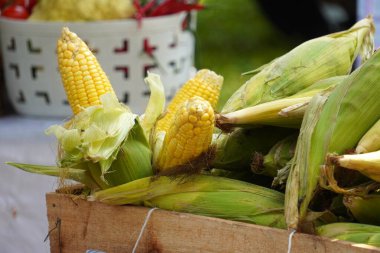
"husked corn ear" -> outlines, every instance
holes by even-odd
[[[83,108],[101,103],[99,97],[105,93],[114,92],[108,79],[97,60],[88,47],[76,34],[72,32],[66,27],[63,27],[61,36],[58,41],[57,45],[58,63],[60,74],[69,103],[74,114],[78,114]]]
[[[324,170],[333,170],[334,166],[327,164],[327,154],[342,154],[349,150],[354,149],[360,139],[375,123],[380,117],[380,52],[376,51],[363,65],[352,73],[339,85],[334,89],[328,97],[321,95],[316,95],[309,105],[302,124],[300,136],[297,142],[295,158],[287,183],[286,192],[286,207],[285,211],[289,227],[297,228],[300,223],[305,219],[309,205],[318,190],[318,185],[321,173],[321,168]],[[322,98],[320,103],[318,103],[318,98]]]
[[[287,97],[292,95],[320,80],[330,77],[348,74],[351,70],[353,62],[360,52],[366,60],[373,50],[373,38],[374,26],[372,18],[366,18],[356,23],[353,27],[345,31],[328,35],[307,41],[280,57],[252,72],[256,73],[231,96],[222,109],[222,113],[227,113],[242,109],[251,106]]]
[[[210,70],[206,69],[202,69],[191,79],[186,82],[176,94],[167,107],[164,115],[162,119],[158,120],[156,124],[156,132],[163,131],[167,131],[171,126],[172,119],[175,117],[175,113],[178,107],[191,98],[195,96],[200,97],[209,102],[214,110],[217,104],[220,92],[223,82],[223,77]]]
[[[378,120],[371,128],[361,139],[358,144],[355,151],[358,153],[365,153],[380,150],[380,120]]]
[[[187,165],[194,159],[207,152],[209,149],[211,143],[215,117],[214,116],[214,110],[211,104],[201,97],[193,97],[176,109],[176,111],[172,112],[174,117],[171,120],[170,125],[171,127],[167,130],[161,150],[157,159],[157,163],[155,167],[160,171],[174,168],[178,166]]]
[[[358,171],[375,181],[380,182],[380,150],[378,151],[361,154],[350,154],[338,156],[330,156],[329,159],[336,165],[346,168]]]
[[[344,196],[343,200],[343,204],[347,207],[354,218],[361,223],[376,225],[380,225],[380,218],[379,214],[380,210],[380,194],[367,194],[369,195],[360,196],[348,195]]]
[[[333,223],[317,227],[316,231],[317,235],[323,236],[328,238],[349,241],[355,243],[361,244],[365,244],[376,247],[380,247],[380,227],[378,226],[364,224],[352,223],[345,223]]]

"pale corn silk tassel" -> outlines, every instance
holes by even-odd
[[[138,247],[140,241],[142,237],[147,224],[150,218],[150,217],[154,210],[159,209],[155,207],[153,208],[151,208],[148,212],[146,216],[145,220],[142,226],[141,230],[137,239],[133,248],[132,253],[135,253]]]
[[[296,232],[296,230],[295,229],[291,229],[291,231],[288,238],[288,248],[287,253],[291,253],[292,243],[292,239],[294,235]]]

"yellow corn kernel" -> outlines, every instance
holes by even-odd
[[[204,69],[198,71],[194,78],[187,81],[183,86],[176,94],[172,100],[167,107],[166,112],[163,118],[158,121],[156,127],[156,131],[167,131],[171,127],[170,123],[174,116],[176,109],[180,106],[186,101],[195,96],[200,97],[208,101],[213,109],[216,107],[223,82],[223,77],[210,70]]]
[[[108,79],[97,60],[85,43],[74,33],[73,33],[66,27],[62,29],[62,33],[57,45],[58,64],[61,77],[68,100],[69,103],[74,114],[78,114],[83,108],[94,105],[100,104],[100,96],[109,92],[114,92]]]
[[[166,133],[165,137],[157,162],[156,166],[159,171],[162,171],[175,168],[176,167],[190,164],[192,160],[207,152],[211,143],[215,117],[213,112],[212,105],[206,100],[200,97],[193,97],[181,105],[176,111],[171,119],[170,126],[171,126]],[[202,123],[200,127],[198,123]]]

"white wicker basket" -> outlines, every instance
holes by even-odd
[[[165,86],[166,94],[169,99],[173,94],[190,76],[193,71],[194,37],[190,31],[183,31],[181,26],[186,14],[181,13],[172,15],[142,19],[141,27],[136,20],[126,20],[74,23],[49,22],[31,22],[0,19],[1,46],[6,84],[9,97],[14,107],[20,114],[44,116],[68,116],[72,114],[68,105],[57,68],[56,51],[56,42],[63,26],[67,26],[84,40],[95,53],[104,70],[107,74],[120,100],[124,102],[136,113],[142,113],[147,103],[149,93],[148,88],[143,79],[148,70],[160,75]],[[144,52],[144,44],[153,48],[153,57]]]

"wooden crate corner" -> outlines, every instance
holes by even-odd
[[[288,245],[289,231],[250,224],[188,214],[159,210],[154,210],[148,222],[138,246],[137,252],[219,252],[231,252],[282,253],[287,252]],[[50,236],[50,247],[52,253],[72,253],[79,252],[83,253],[89,250],[95,250],[110,253],[132,252],[134,246],[147,215],[149,208],[133,206],[112,206],[101,203],[82,200],[69,195],[54,193],[48,193],[46,197]],[[296,233],[292,240],[292,253],[314,252],[319,253],[364,253],[375,252],[380,253],[379,249],[372,247],[352,244],[342,241],[335,241],[325,238],[304,234]]]

